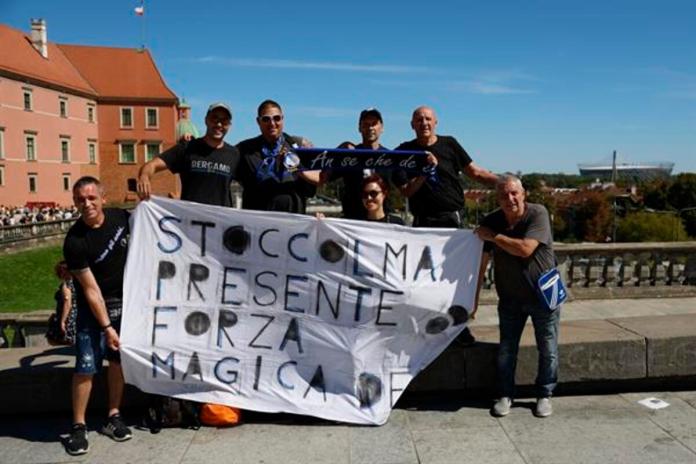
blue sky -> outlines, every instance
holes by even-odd
[[[627,161],[675,161],[675,172],[696,172],[696,1],[540,1],[472,2],[468,1],[384,2],[357,0],[346,2],[291,1],[237,2],[145,0],[145,17],[134,15],[138,0],[0,0],[0,22],[28,32],[30,17],[43,17],[47,22],[49,40],[61,43],[138,47],[144,37],[169,87],[193,105],[193,121],[202,129],[205,108],[211,101],[224,100],[234,108],[233,129],[226,139],[232,143],[258,134],[254,109],[265,98],[277,99],[285,109],[287,132],[310,138],[317,146],[334,146],[344,140],[358,139],[357,116],[361,109],[375,105],[385,117],[384,144],[391,147],[414,136],[408,124],[412,110],[423,103],[434,107],[439,117],[438,133],[454,135],[478,164],[497,172],[509,171],[577,173],[576,163],[609,160],[614,149]]]

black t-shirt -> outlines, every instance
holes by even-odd
[[[330,181],[343,179],[343,189],[341,197],[342,209],[344,218],[361,220],[366,218],[366,212],[362,200],[362,183],[366,175],[365,170],[347,170],[343,171],[334,171],[331,176]],[[369,170],[378,173],[388,184],[391,177],[391,171],[383,170]],[[358,144],[355,149],[369,149],[372,147],[362,144]],[[386,148],[380,145],[379,150],[386,150]]]
[[[306,199],[315,195],[317,187],[299,177],[297,173],[290,173],[284,167],[280,157],[266,157],[263,153],[264,149],[268,152],[274,152],[277,147],[269,145],[262,136],[242,141],[237,146],[241,156],[237,179],[243,186],[242,209],[302,213],[306,211]],[[283,133],[281,152],[289,151],[294,146],[299,146],[299,140]]]
[[[525,269],[531,280],[535,281],[544,272],[555,266],[555,258],[552,246],[552,232],[548,213],[545,207],[539,204],[527,203],[525,214],[514,227],[510,229],[502,209],[498,209],[489,214],[482,220],[481,225],[489,228],[496,233],[501,233],[509,237],[518,239],[529,238],[537,240],[539,245],[530,257],[526,259],[512,255],[490,242],[485,242],[484,250],[493,252],[495,279],[496,289],[500,300],[504,302],[508,301],[518,303],[536,303],[538,300],[531,283],[524,274]]]
[[[395,150],[423,150],[430,151],[438,159],[437,172],[437,182],[433,185],[427,180],[409,199],[409,204],[412,214],[417,217],[435,216],[444,213],[463,210],[464,204],[463,188],[458,174],[473,161],[453,136],[438,135],[435,143],[428,146],[420,146],[416,139],[402,143]],[[401,186],[417,175],[401,170],[394,171],[393,181],[397,186]]]
[[[69,270],[77,271],[89,268],[93,274],[104,298],[122,298],[123,279],[130,231],[128,220],[130,215],[127,211],[115,208],[105,208],[104,212],[105,218],[101,226],[95,229],[88,226],[80,219],[69,229],[64,242],[63,253]],[[78,307],[89,308],[82,288],[78,280],[74,278]]]
[[[214,148],[207,144],[202,137],[191,141],[177,144],[158,156],[163,159],[170,171],[180,174],[182,186],[181,199],[201,203],[222,206],[231,206],[230,191],[230,181],[236,178],[240,157],[238,150],[225,142],[221,148]]]

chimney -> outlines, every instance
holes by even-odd
[[[33,46],[44,58],[48,58],[48,50],[47,35],[46,24],[45,20],[41,19],[31,19],[31,41]]]

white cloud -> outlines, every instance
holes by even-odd
[[[230,58],[215,56],[207,56],[193,60],[199,63],[206,63],[240,67],[271,68],[319,70],[335,71],[400,74],[407,73],[426,73],[431,71],[427,68],[423,67],[411,66],[376,64],[366,64],[339,62],[306,61],[298,60],[253,58]]]

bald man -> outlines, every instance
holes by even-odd
[[[420,106],[413,111],[411,122],[416,138],[398,146],[396,150],[423,150],[429,153],[430,161],[436,165],[436,180],[427,182],[425,176],[407,174],[405,171],[395,171],[392,178],[394,183],[408,199],[410,210],[414,217],[413,227],[458,228],[463,227],[464,193],[459,174],[463,172],[470,178],[482,183],[494,186],[498,177],[489,171],[476,165],[454,137],[445,135],[438,135],[436,131],[438,120],[434,110],[426,106]],[[475,339],[467,326],[455,341],[462,346],[469,346],[475,344]]]
[[[495,187],[497,176],[489,171],[476,165],[454,137],[445,135],[438,135],[436,131],[438,120],[434,110],[426,106],[420,106],[413,111],[411,125],[417,138],[399,145],[396,150],[424,150],[433,154],[437,161],[436,171],[437,175],[437,182],[426,182],[425,176],[409,175],[403,171],[397,171],[394,176],[394,182],[408,199],[411,212],[414,216],[414,227],[449,227],[458,228],[463,225],[462,211],[464,207],[464,194],[459,175],[461,171],[469,178]]]

